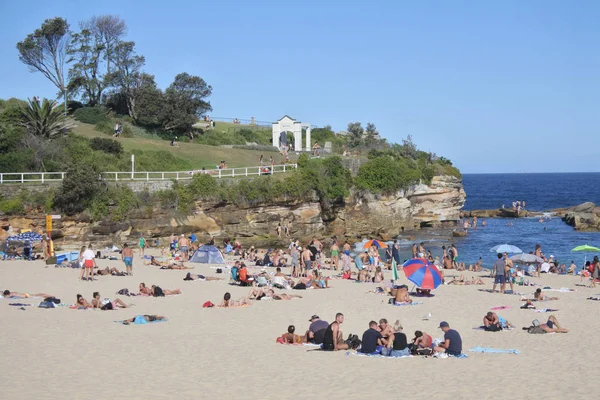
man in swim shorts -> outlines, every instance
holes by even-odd
[[[127,274],[132,276],[132,274],[133,250],[129,248],[127,243],[125,243],[122,250],[121,255],[122,253],[122,259],[125,265]]]
[[[506,285],[505,264],[502,253],[497,253],[497,260],[494,264],[494,270],[495,280],[493,285],[492,292],[495,292],[497,284],[501,285],[500,286],[500,293],[504,293]]]
[[[182,234],[179,240],[179,249],[181,253],[182,257],[182,261],[184,262],[188,261],[189,255],[189,247],[190,243],[189,239]]]

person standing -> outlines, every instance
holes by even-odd
[[[125,243],[121,252],[123,262],[124,262],[126,269],[126,274],[132,276],[133,250],[129,247],[127,243]]]
[[[41,244],[43,255],[44,260],[47,261],[49,257],[49,243],[46,236],[44,236],[41,242]]]
[[[512,260],[508,257],[508,253],[504,253],[503,262],[504,260],[505,268],[505,272],[506,278],[505,280],[509,283],[511,292],[515,293],[514,292],[514,288],[513,284],[514,276],[513,278],[514,268],[513,270],[514,265]]]
[[[140,256],[142,259],[144,256],[144,250],[146,245],[146,241],[143,235],[141,235],[139,240]]]
[[[276,233],[278,238],[282,238],[281,237],[282,230],[281,223],[278,223],[277,227],[276,228]]]
[[[312,261],[313,253],[309,249],[307,246],[301,254],[301,260],[304,271],[307,277],[311,275],[312,269]]]
[[[188,238],[183,234],[182,233],[178,243],[179,245],[179,249],[181,253],[182,258],[182,262],[184,262],[188,261],[189,257],[189,248],[190,242]]]
[[[392,252],[392,257],[395,261],[397,265],[400,265],[400,245],[399,245],[397,240],[395,240],[393,241]]]
[[[83,259],[85,271],[85,275],[83,280],[93,281],[93,268],[96,267],[95,256],[92,245],[91,243],[83,253]]]
[[[455,244],[452,244],[450,249],[452,256],[452,262],[455,269],[459,268],[458,267],[458,258],[459,254]]]
[[[456,356],[461,355],[462,351],[462,340],[460,334],[455,330],[450,328],[447,321],[441,321],[439,327],[444,333],[444,342],[435,347],[434,350],[438,352],[444,352],[449,355]]]
[[[300,265],[299,261],[301,247],[292,247],[290,255],[291,255],[292,277],[300,277],[301,275],[301,271],[299,267]]]
[[[599,272],[600,266],[600,261],[598,256],[594,256],[593,263],[591,264],[593,264],[592,281],[591,286],[595,288],[596,286],[596,280],[599,278],[600,274],[600,270]]]
[[[503,255],[499,252],[497,255],[497,260],[494,264],[493,270],[495,278],[492,290],[494,293],[496,289],[496,285],[500,284],[500,293],[504,293],[506,284],[506,280],[505,263],[503,259]]]

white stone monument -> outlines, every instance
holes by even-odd
[[[306,127],[306,144],[305,151],[311,151],[311,128],[310,124],[297,121],[286,115],[272,125],[272,144],[279,149],[281,149],[280,136],[282,132],[292,132],[294,136],[294,151],[302,151],[302,129]]]

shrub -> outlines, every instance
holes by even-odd
[[[78,164],[68,170],[66,175],[59,189],[55,195],[54,202],[55,206],[66,214],[71,215],[82,211],[92,203],[96,198],[101,199],[99,195],[106,191],[106,185],[100,179],[98,171],[92,167],[86,164]]]
[[[388,156],[384,156],[371,159],[360,167],[357,175],[355,179],[355,184],[357,188],[380,194],[390,194],[407,187],[419,181],[421,173],[416,164],[410,165],[406,160],[402,159],[396,160]]]
[[[74,118],[78,121],[85,123],[92,124],[96,124],[100,122],[108,122],[109,118],[106,111],[103,107],[83,107],[75,110],[73,114]]]
[[[108,120],[104,121],[100,121],[95,124],[95,130],[109,135],[114,135],[114,130],[115,122]],[[121,136],[130,138],[135,136],[131,125],[124,123],[123,126],[123,130]]]
[[[214,199],[219,196],[219,186],[216,179],[210,175],[206,174],[198,174],[193,177],[192,182],[187,185],[187,187],[194,199],[203,200]]]
[[[102,151],[108,154],[120,155],[123,151],[123,147],[121,143],[115,140],[106,138],[95,137],[90,140],[90,146],[93,150]]]
[[[233,145],[232,148],[239,149],[248,150],[252,150],[264,152],[269,152],[276,151],[276,148],[270,145]]]
[[[23,203],[20,198],[16,197],[17,198],[13,198],[0,200],[0,212],[9,215],[13,215],[22,214],[26,211]]]

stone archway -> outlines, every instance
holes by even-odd
[[[284,132],[292,132],[294,136],[294,151],[302,151],[302,129],[306,128],[306,144],[305,151],[311,151],[311,128],[310,124],[300,122],[286,115],[272,125],[272,142],[274,146],[281,150],[281,134]]]

